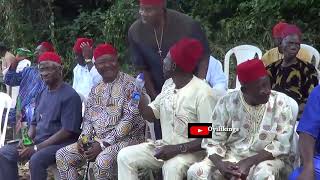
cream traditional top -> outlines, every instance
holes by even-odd
[[[168,79],[164,84],[161,92],[152,103],[148,104],[153,110],[154,114],[157,119],[160,119],[162,131],[162,142],[165,144],[179,144],[192,141],[194,139],[188,139],[188,123],[206,123],[210,122],[210,118],[215,105],[219,97],[214,95],[209,85],[202,80],[194,76],[190,82],[187,85],[180,89],[176,89],[174,83],[172,79]]]

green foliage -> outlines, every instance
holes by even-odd
[[[63,2],[66,4],[80,4],[76,9],[79,14],[75,17],[65,17],[60,11],[62,7],[58,7],[56,0],[43,0],[39,1],[33,0],[26,1],[20,0],[0,0],[0,9],[2,13],[0,19],[2,25],[0,28],[0,38],[7,42],[14,48],[22,46],[29,48],[34,49],[36,42],[47,39],[53,42],[59,54],[64,57],[65,73],[65,78],[70,80],[72,77],[72,69],[76,63],[73,60],[72,47],[74,42],[77,37],[90,37],[95,39],[96,43],[107,42],[114,44],[119,51],[123,70],[132,73],[132,68],[129,62],[128,49],[126,38],[128,29],[133,21],[137,18],[138,12],[138,5],[137,0],[91,0],[86,3],[75,0],[67,0]],[[318,33],[320,29],[320,20],[319,15],[320,3],[316,0],[213,0],[168,0],[168,7],[175,9],[187,14],[200,21],[207,34],[213,55],[217,58],[223,60],[225,53],[230,49],[235,46],[243,44],[250,44],[258,46],[261,50],[265,51],[273,46],[272,42],[271,31],[272,26],[281,20],[299,25],[304,33],[303,38],[303,43],[311,45],[320,50],[320,37]]]

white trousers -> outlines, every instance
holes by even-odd
[[[186,175],[188,168],[194,163],[200,161],[204,158],[205,152],[203,151],[195,153],[183,154],[178,155],[171,159],[166,161],[160,160],[155,158],[154,155],[155,151],[154,151],[156,147],[154,143],[148,142],[149,143],[144,143],[137,145],[130,146],[125,148],[120,151],[117,158],[118,168],[118,180],[138,180],[138,169],[146,168],[157,169],[162,168],[163,178],[165,180],[182,180]]]

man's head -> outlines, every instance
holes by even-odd
[[[0,42],[0,57],[4,57],[6,52],[8,51],[8,49],[4,42]]]
[[[285,26],[287,27],[283,30],[281,38],[282,38],[281,47],[282,50],[284,55],[284,59],[290,59],[295,58],[298,53],[300,49],[301,40],[301,36],[302,34],[300,30],[296,25],[291,25],[291,24],[287,26]]]
[[[78,64],[84,64],[85,62],[85,60],[82,54],[82,44],[88,43],[92,48],[93,44],[93,40],[88,38],[78,38],[75,43],[73,49],[74,55],[75,53],[75,60],[76,60]]]
[[[140,6],[139,13],[141,17],[142,22],[146,24],[156,25],[160,20],[163,16],[165,11],[166,4],[165,0],[140,0]]]
[[[49,42],[43,42],[39,44],[35,50],[35,59],[38,60],[39,56],[43,54],[45,52],[55,52],[53,45]]]
[[[24,59],[28,59],[33,56],[33,54],[29,49],[23,48],[18,48],[16,51],[16,60],[20,61]]]
[[[39,56],[39,70],[41,77],[45,83],[49,86],[50,86],[60,81],[63,77],[62,72],[63,68],[62,67],[62,63],[61,59],[59,55],[53,52],[45,52]]]
[[[104,82],[111,82],[117,77],[119,70],[119,65],[117,51],[112,45],[108,44],[99,44],[95,49],[93,54],[94,60],[94,64],[98,72],[102,77]]]
[[[273,40],[275,44],[275,47],[276,45],[279,49],[282,39],[282,33],[285,28],[288,24],[283,22],[279,22],[279,23],[275,25],[272,29],[272,34]]]
[[[262,61],[258,59],[251,59],[253,60],[249,60],[242,63],[237,66],[237,72],[238,78],[241,84],[241,90],[248,104],[253,105],[257,105],[264,104],[268,102],[271,91],[271,86],[268,74]]]
[[[199,61],[203,55],[204,51],[204,49],[200,41],[190,38],[183,38],[170,48],[170,49],[166,57],[163,62],[163,72],[164,76],[166,79],[172,77],[178,73],[188,73],[192,74]]]

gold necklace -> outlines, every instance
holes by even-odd
[[[160,57],[162,57],[162,50],[161,49],[163,37],[163,31],[164,27],[163,29],[164,26],[162,26],[162,30],[160,40],[160,45],[157,37],[156,29],[154,27],[154,32],[157,45],[158,49],[158,54],[159,52]]]

